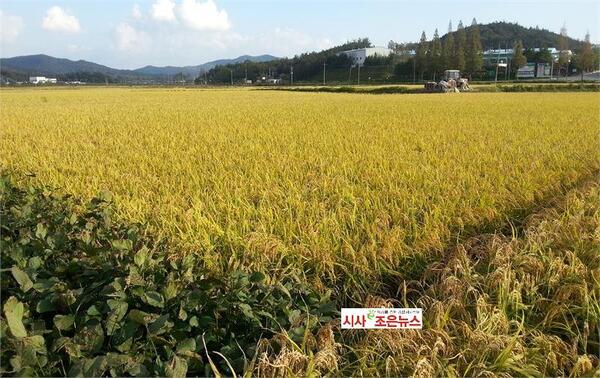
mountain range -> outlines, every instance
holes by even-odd
[[[117,69],[84,60],[70,60],[41,54],[0,59],[0,67],[3,76],[24,78],[28,76],[35,76],[70,77],[84,73],[110,77],[114,79],[143,79],[162,78],[181,74],[192,79],[218,65],[242,63],[246,61],[259,62],[267,62],[278,58],[268,54],[256,56],[245,55],[232,59],[220,59],[193,66],[185,66],[181,67],[173,66],[157,67],[151,65],[132,70]]]
[[[196,77],[201,73],[209,70],[219,65],[242,63],[246,61],[257,62],[266,62],[278,59],[280,58],[267,54],[257,56],[243,55],[233,59],[221,59],[208,62],[200,65],[192,66],[182,66],[184,67],[170,66],[158,67],[150,65],[137,69],[132,71],[143,75],[177,75],[182,73],[189,76]]]

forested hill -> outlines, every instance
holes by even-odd
[[[207,76],[212,83],[230,83],[232,72],[235,80],[246,77],[254,80],[260,76],[267,76],[281,78],[287,81],[290,80],[291,72],[291,67],[293,67],[294,77],[294,81],[303,81],[314,77],[322,72],[324,63],[331,69],[341,67],[347,67],[351,64],[348,57],[344,55],[337,55],[339,52],[344,51],[373,46],[368,38],[360,38],[331,48],[317,52],[304,53],[291,58],[286,58],[278,59],[267,62],[255,62],[247,61],[235,64],[221,65],[214,68],[209,71]],[[205,77],[199,77],[196,82],[202,82]]]
[[[554,47],[558,48],[560,34],[548,30],[535,27],[525,27],[515,23],[503,22],[494,22],[492,23],[479,25],[481,42],[484,49],[498,48],[498,46],[511,48],[514,43],[520,40],[525,48],[549,47],[548,48]],[[581,47],[582,41],[568,37],[566,37],[569,49],[575,50]],[[470,24],[464,28],[467,32],[471,28]],[[444,40],[448,37],[448,33],[441,38]],[[453,31],[454,37],[456,39],[456,31]]]

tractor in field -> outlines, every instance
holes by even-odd
[[[468,79],[461,77],[459,70],[445,70],[444,73],[443,79],[436,83],[432,81],[425,83],[425,92],[438,92],[442,93],[455,92],[461,92],[470,90]]]

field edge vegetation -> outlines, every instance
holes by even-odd
[[[270,343],[266,340],[282,333],[290,343],[301,345],[304,339],[336,316],[337,311],[327,293],[316,293],[304,281],[286,272],[269,278],[262,273],[231,272],[224,277],[208,273],[201,260],[190,254],[177,261],[167,259],[167,244],[145,235],[142,225],[121,223],[115,219],[110,193],[104,193],[86,203],[44,187],[28,185],[29,177],[18,181],[3,174],[0,178],[1,262],[2,314],[0,318],[1,354],[1,373],[23,376],[101,375],[182,376],[188,374],[205,375],[253,370],[257,362],[252,357],[272,348],[276,341]]]

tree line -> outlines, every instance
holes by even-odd
[[[442,42],[437,29],[435,31],[431,41],[428,40],[425,31],[422,32],[414,57],[414,69],[421,81],[426,77],[435,80],[439,78],[441,72],[447,69],[457,69],[471,76],[479,71],[483,68],[483,51],[479,27],[475,18],[471,22],[471,27],[466,30],[462,22],[459,22],[456,32],[452,31],[452,22],[449,23],[448,29],[448,33]]]

